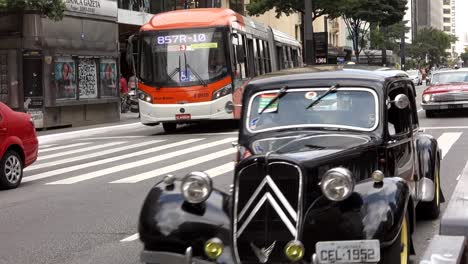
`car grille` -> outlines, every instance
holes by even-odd
[[[239,172],[236,193],[237,201],[235,209],[236,216],[235,231],[235,237],[238,256],[242,264],[256,263],[260,262],[254,251],[252,244],[256,246],[258,249],[267,248],[275,243],[274,247],[267,263],[287,263],[283,253],[283,249],[288,242],[296,238],[294,231],[297,231],[298,225],[296,220],[301,218],[299,214],[302,203],[302,173],[299,167],[291,163],[281,162],[270,162],[269,167],[270,177],[266,176],[264,164],[255,163],[245,168]],[[262,199],[266,199],[262,206],[257,206]],[[263,182],[264,186],[260,188]],[[287,224],[289,221],[289,229]]]
[[[452,93],[434,94],[433,97],[433,101],[436,102],[443,102],[462,101],[468,101],[468,93],[458,92],[460,93]]]

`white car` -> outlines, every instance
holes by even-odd
[[[422,85],[422,78],[420,73],[419,70],[411,70],[407,71],[407,73],[409,76],[409,77],[413,82],[415,86],[420,85]]]

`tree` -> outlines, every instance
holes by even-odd
[[[405,33],[409,32],[409,28],[406,25],[406,21],[401,21],[395,24],[387,26],[381,26],[373,24],[371,26],[369,35],[370,49],[376,49],[382,50],[382,63],[385,64],[386,62],[386,50],[392,50],[395,54],[399,53],[400,49],[400,45],[402,37]]]
[[[0,12],[5,13],[38,13],[44,15],[53,20],[57,21],[62,19],[65,9],[65,4],[63,0],[0,0]]]
[[[463,53],[460,54],[460,58],[464,63],[466,66],[468,62],[468,48],[465,48]]]
[[[407,0],[340,0],[336,1],[333,1],[336,8],[335,10],[331,9],[329,15],[333,18],[341,16],[345,20],[350,37],[353,41],[353,49],[356,57],[356,61],[359,62],[359,55],[364,47],[362,44],[368,35],[370,28],[370,24],[374,23],[380,26],[387,26],[395,24],[403,20],[406,9]]]
[[[409,47],[408,51],[411,57],[417,61],[419,65],[423,65],[428,60],[430,66],[439,65],[443,63],[449,55],[446,50],[450,48],[452,44],[456,42],[457,38],[453,35],[447,34],[443,31],[432,28],[423,28],[417,32],[416,36],[412,43]]]
[[[250,15],[258,16],[274,8],[276,13],[276,17],[279,18],[283,13],[287,16],[291,14],[298,13],[304,14],[305,11],[304,0],[251,0],[249,4],[245,7]],[[313,12],[312,16],[314,20],[319,17],[334,9],[335,5],[333,1],[327,0],[313,0]]]

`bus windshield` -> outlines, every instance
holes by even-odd
[[[211,30],[204,30],[187,32],[182,30],[163,31],[159,31],[155,34],[145,35],[142,37],[140,61],[140,77],[143,82],[160,86],[176,87],[206,84],[220,79],[228,74],[228,69],[226,60],[224,34],[219,30]]]

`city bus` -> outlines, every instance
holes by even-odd
[[[138,79],[140,120],[143,124],[151,126],[161,124],[166,132],[174,132],[178,124],[212,120],[221,120],[238,119],[240,115],[241,101],[244,84],[253,77],[282,69],[302,66],[301,45],[295,38],[239,14],[229,9],[219,8],[200,8],[167,12],[154,15],[147,24],[143,25],[135,38],[138,44],[138,52],[135,69]]]

